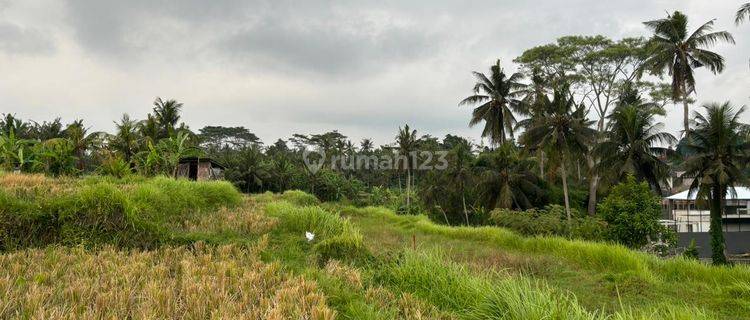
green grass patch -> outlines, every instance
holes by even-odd
[[[21,184],[11,187],[0,188],[0,250],[10,250],[54,244],[92,246],[105,243],[126,247],[151,247],[165,243],[179,243],[190,238],[187,234],[179,230],[191,216],[217,210],[222,207],[239,205],[243,197],[228,182],[195,182],[165,178],[115,180],[111,178],[89,177],[80,180],[70,180],[68,185],[51,188],[36,186],[30,189]],[[47,190],[42,193],[35,190]]]

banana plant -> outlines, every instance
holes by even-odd
[[[7,170],[19,171],[23,170],[26,166],[31,164],[32,154],[25,151],[36,142],[32,140],[18,139],[13,130],[11,130],[5,134],[0,134],[0,167],[1,167]]]

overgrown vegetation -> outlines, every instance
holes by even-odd
[[[480,319],[497,317],[508,319],[544,318],[617,319],[666,318],[681,319],[710,319],[727,314],[724,305],[731,302],[735,310],[749,310],[735,295],[721,295],[718,291],[745,292],[735,283],[750,280],[750,271],[743,267],[713,267],[680,258],[665,260],[620,246],[540,236],[528,238],[498,227],[453,227],[435,224],[423,216],[399,215],[383,207],[358,208],[336,203],[320,203],[315,197],[297,190],[279,194],[266,193],[240,200],[236,191],[222,183],[187,182],[161,178],[114,178],[54,179],[38,176],[3,175],[0,180],[6,198],[28,204],[26,214],[33,213],[42,191],[76,203],[124,203],[125,212],[135,212],[155,222],[149,226],[164,233],[151,233],[138,228],[115,230],[112,223],[63,225],[60,229],[76,230],[77,237],[52,237],[47,243],[15,243],[0,256],[0,288],[7,296],[0,304],[0,315],[5,318],[47,317],[71,308],[78,318],[125,317],[218,317],[387,319],[400,318]],[[87,217],[110,211],[114,206],[81,205],[78,214]],[[508,264],[507,260],[486,260],[496,254],[527,258],[526,262]],[[685,306],[681,289],[693,285],[692,306]],[[105,236],[103,230],[130,237],[128,242]],[[552,208],[560,220],[568,221],[563,208]],[[643,290],[653,291],[650,302],[639,300]],[[21,247],[30,245],[57,244],[49,249]],[[573,284],[560,281],[572,277],[582,280]],[[161,205],[152,207],[144,205],[153,202]],[[83,308],[84,301],[96,302]],[[81,298],[73,299],[64,291]],[[82,191],[95,187],[100,191]]]
[[[227,182],[205,182],[195,183],[161,177],[153,178],[116,179],[96,177],[81,179],[53,179],[38,175],[2,174],[0,178],[0,251],[57,244],[93,246],[103,244],[112,244],[120,246],[148,248],[167,243],[182,243],[200,235],[177,233],[191,220],[223,207],[235,207],[242,201],[241,195]]]

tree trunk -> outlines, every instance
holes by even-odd
[[[446,213],[445,210],[441,209],[443,208],[438,206],[439,209],[443,215],[447,225],[449,226],[451,225],[449,221]]]
[[[407,202],[407,214],[411,214],[410,207],[410,198],[411,184],[410,186],[411,178],[411,172],[409,168],[407,168],[407,180],[406,184]]]
[[[563,185],[564,201],[565,208],[568,221],[571,221],[571,214],[569,202],[568,190],[567,179],[567,175],[565,165],[565,158],[564,156],[561,162],[561,172]]]
[[[587,157],[587,163],[589,167],[589,170],[591,170],[589,186],[589,195],[587,211],[590,216],[594,216],[596,212],[597,197],[598,185],[600,179],[595,169],[596,163],[595,159],[592,157]]]
[[[597,174],[593,174],[591,178],[589,189],[588,210],[587,210],[589,215],[593,217],[596,213],[597,193],[599,180],[599,176]]]
[[[466,206],[465,193],[464,195],[462,191],[462,201],[463,209],[466,221],[466,225],[468,226],[469,225],[469,221],[467,208]]]
[[[717,265],[726,264],[727,262],[725,251],[726,249],[722,225],[722,205],[725,194],[725,188],[718,186],[714,186],[712,192],[711,197],[710,220],[710,230],[712,254],[712,262]]]
[[[684,117],[683,121],[684,131],[684,137],[686,138],[688,137],[689,127],[689,110],[688,95],[689,95],[686,88],[686,84],[683,82],[682,86],[683,106]]]
[[[540,174],[540,178],[543,180],[545,180],[544,161],[544,154],[543,150],[540,149],[538,150],[539,154],[539,162]]]

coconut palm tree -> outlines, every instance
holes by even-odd
[[[481,137],[487,137],[493,145],[505,143],[507,131],[512,139],[514,138],[514,128],[516,121],[513,112],[522,112],[521,101],[525,86],[520,82],[523,78],[522,73],[514,73],[507,77],[498,59],[495,64],[491,66],[489,77],[482,73],[472,72],[478,80],[473,89],[474,94],[461,101],[458,106],[481,104],[474,109],[469,125],[473,126],[483,121],[486,122]]]
[[[535,164],[531,159],[522,156],[517,148],[512,143],[506,143],[499,146],[496,150],[481,154],[476,161],[476,165],[481,171],[479,186],[481,195],[488,209],[501,208],[511,209],[509,208],[524,209],[532,207],[532,199],[542,194],[542,190],[538,185],[540,179],[532,172]]]
[[[714,103],[703,106],[705,114],[694,112],[693,121],[694,127],[690,132],[690,137],[685,146],[690,156],[685,160],[684,167],[685,171],[682,177],[693,179],[690,189],[691,192],[697,192],[697,198],[708,200],[710,208],[710,227],[712,254],[712,259],[715,264],[723,264],[727,262],[724,237],[722,229],[722,212],[727,193],[733,193],[735,185],[746,184],[746,178],[743,173],[743,169],[750,158],[750,145],[743,134],[748,126],[740,122],[740,115],[745,111],[744,107],[736,109],[728,102],[722,104]]]
[[[470,163],[473,159],[472,146],[468,140],[462,139],[456,141],[449,153],[449,164],[446,173],[450,185],[453,185],[461,196],[461,202],[466,224],[469,225],[468,209],[466,202],[466,192],[467,186],[470,182],[472,177]]]
[[[685,135],[689,130],[689,95],[695,91],[694,68],[706,67],[714,74],[722,72],[724,68],[724,58],[720,55],[707,49],[720,41],[734,44],[734,40],[731,34],[725,31],[712,31],[715,19],[708,21],[689,34],[687,29],[688,25],[688,18],[681,12],[677,11],[662,19],[644,22],[646,26],[655,33],[649,42],[649,57],[644,61],[640,73],[644,70],[660,75],[666,71],[672,78],[672,100],[677,101],[682,101],[684,110],[684,124]]]
[[[153,104],[154,106],[153,111],[154,117],[161,130],[159,138],[163,138],[172,137],[175,133],[180,118],[180,114],[183,104],[172,99],[164,101],[159,97],[157,97]]]
[[[89,133],[87,128],[84,127],[83,120],[76,120],[68,125],[64,131],[66,138],[72,143],[74,156],[77,158],[76,167],[79,171],[83,171],[85,168],[85,160],[86,152],[99,141],[99,138],[102,134],[102,132],[95,132]]]
[[[411,179],[412,175],[412,170],[415,164],[413,162],[415,153],[419,145],[419,141],[416,130],[411,130],[407,123],[403,128],[399,128],[399,131],[396,137],[396,147],[399,152],[399,154],[406,157],[406,161],[404,163],[403,168],[407,173],[406,185],[407,205],[407,212],[410,212],[410,200],[412,183]],[[400,164],[398,168],[402,168]]]
[[[530,125],[531,121],[536,120],[537,118],[545,107],[545,99],[547,92],[547,88],[550,84],[549,80],[542,76],[542,72],[537,68],[531,71],[532,74],[530,78],[531,83],[527,85],[524,91],[524,95],[522,102],[523,114],[527,116],[525,119],[518,121],[516,128],[526,128]],[[537,148],[536,145],[525,146],[532,152],[537,154],[537,160],[539,167],[539,177],[544,180],[545,177],[545,171],[544,167],[545,153],[542,148]]]
[[[8,134],[12,131],[16,137],[25,138],[28,132],[29,124],[17,118],[12,114],[7,113],[3,115],[0,119],[0,134]]]
[[[146,119],[139,122],[137,126],[138,131],[140,136],[142,136],[147,144],[149,143],[153,145],[157,144],[159,138],[160,132],[159,125],[156,118],[152,114],[148,114]]]
[[[374,145],[372,140],[368,138],[364,138],[360,143],[360,152],[363,152],[361,153],[366,154],[372,151],[373,151]]]
[[[663,130],[663,124],[655,120],[656,115],[662,115],[657,107],[649,103],[644,103],[637,97],[634,101],[623,100],[624,104],[618,105],[608,117],[609,118],[606,139],[597,145],[594,152],[599,155],[601,160],[597,166],[597,171],[615,171],[617,178],[621,181],[631,174],[641,181],[646,180],[657,193],[661,191],[661,185],[666,182],[670,168],[661,158],[671,152],[665,145],[670,145],[676,143],[676,138]]]
[[[64,128],[60,118],[57,118],[50,122],[44,121],[40,123],[31,120],[31,125],[29,131],[29,138],[41,141],[58,138],[64,137]]]
[[[131,162],[132,158],[137,152],[139,148],[140,137],[137,130],[138,128],[138,121],[130,119],[129,115],[124,114],[119,122],[115,122],[116,132],[109,145],[116,151],[122,154],[124,160],[129,163]]]
[[[740,7],[736,13],[735,20],[735,24],[739,25],[741,23],[750,15],[750,3],[746,3],[741,6]]]
[[[572,154],[584,154],[596,136],[596,130],[590,127],[595,121],[587,120],[585,108],[581,105],[576,105],[566,84],[554,90],[552,101],[546,96],[542,97],[543,108],[539,108],[538,112],[532,120],[526,123],[526,130],[521,139],[523,145],[530,146],[556,152],[550,155],[559,157],[560,173],[563,185],[564,201],[567,217],[571,220],[571,214],[569,201],[566,164]]]

